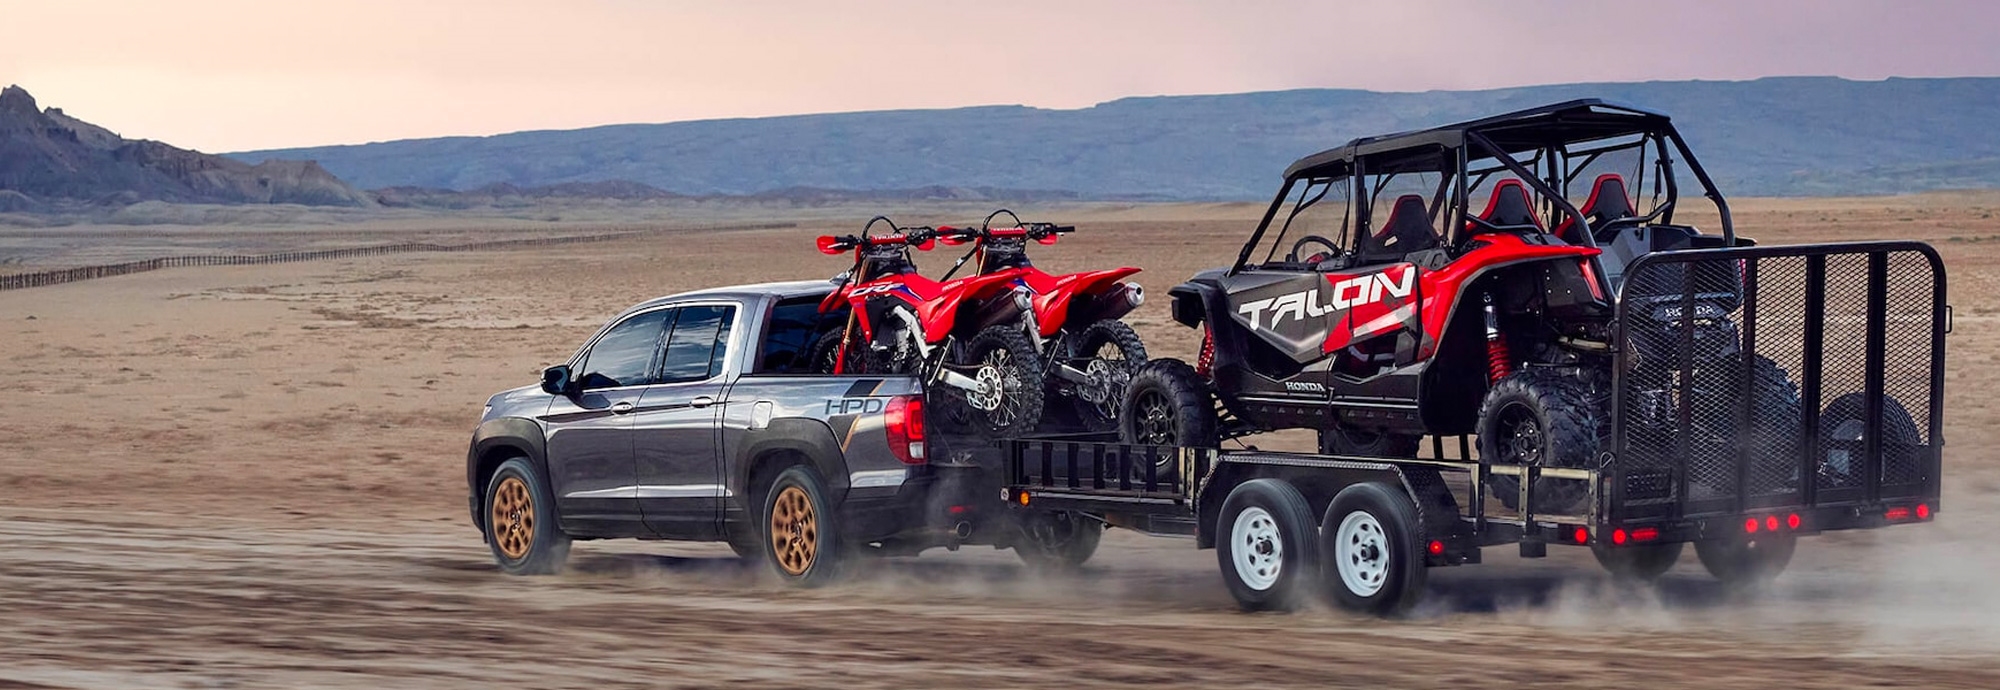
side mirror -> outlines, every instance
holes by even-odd
[[[564,365],[558,365],[543,370],[541,384],[542,390],[552,395],[566,395],[570,393],[573,384],[571,367]]]

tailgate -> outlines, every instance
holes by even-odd
[[[1871,526],[1928,515],[1938,506],[1944,342],[1948,326],[1945,271],[1935,249],[1917,242],[1870,242],[1664,252],[1646,255],[1627,270],[1619,301],[1612,406],[1613,426],[1600,518],[1615,524],[1654,523],[1707,532],[1748,514],[1804,513],[1804,531]]]

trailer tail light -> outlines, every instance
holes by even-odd
[[[1932,513],[1930,508],[1927,504],[1919,503],[1915,509],[1915,514],[1918,520],[1930,520]]]
[[[1802,524],[1802,520],[1800,515],[1796,513],[1790,513],[1786,519],[1786,526],[1792,530],[1798,530]]]
[[[1774,515],[1765,517],[1765,527],[1767,531],[1775,532],[1778,531],[1780,522],[1778,517]]]
[[[1613,530],[1611,538],[1613,544],[1620,546],[1624,545],[1628,542],[1630,537],[1626,530],[1621,528]]]
[[[1909,507],[1901,506],[1887,508],[1884,514],[1885,518],[1892,521],[1900,521],[1910,519],[1912,511]]]
[[[1429,554],[1435,556],[1444,554],[1445,546],[1443,541],[1433,540],[1428,543],[1427,550]]]
[[[1635,529],[1631,533],[1631,537],[1634,542],[1646,542],[1657,541],[1660,536],[1660,532],[1657,528],[1651,527],[1644,527]]]
[[[1746,519],[1744,526],[1745,532],[1749,534],[1754,534],[1758,532],[1760,527],[1760,522],[1756,517],[1751,517]]]
[[[1588,544],[1590,539],[1589,531],[1584,527],[1576,527],[1572,535],[1573,541],[1578,544]]]
[[[884,423],[891,452],[904,463],[913,465],[926,463],[923,404],[921,396],[897,396],[889,400],[884,411]]]

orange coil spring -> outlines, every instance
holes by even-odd
[[[1197,360],[1196,367],[1197,373],[1206,378],[1211,376],[1214,362],[1214,348],[1212,331],[1205,330],[1203,339]]]
[[[1509,374],[1511,369],[1511,356],[1505,341],[1503,337],[1496,335],[1488,339],[1488,367],[1489,383],[1497,382]]]

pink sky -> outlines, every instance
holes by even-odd
[[[605,0],[351,0],[316,2],[256,0],[1,0],[0,84],[19,83],[41,101],[124,134],[213,152],[643,122],[839,111],[1005,104],[1074,109],[1125,96],[1214,93],[1321,87],[1408,91],[1485,88],[1562,82],[1753,78],[1774,75],[1835,75],[1849,77],[2000,75],[2000,3],[1960,0],[1931,2],[1674,0],[1642,4],[1546,0],[1371,2],[931,0],[860,2]]]

